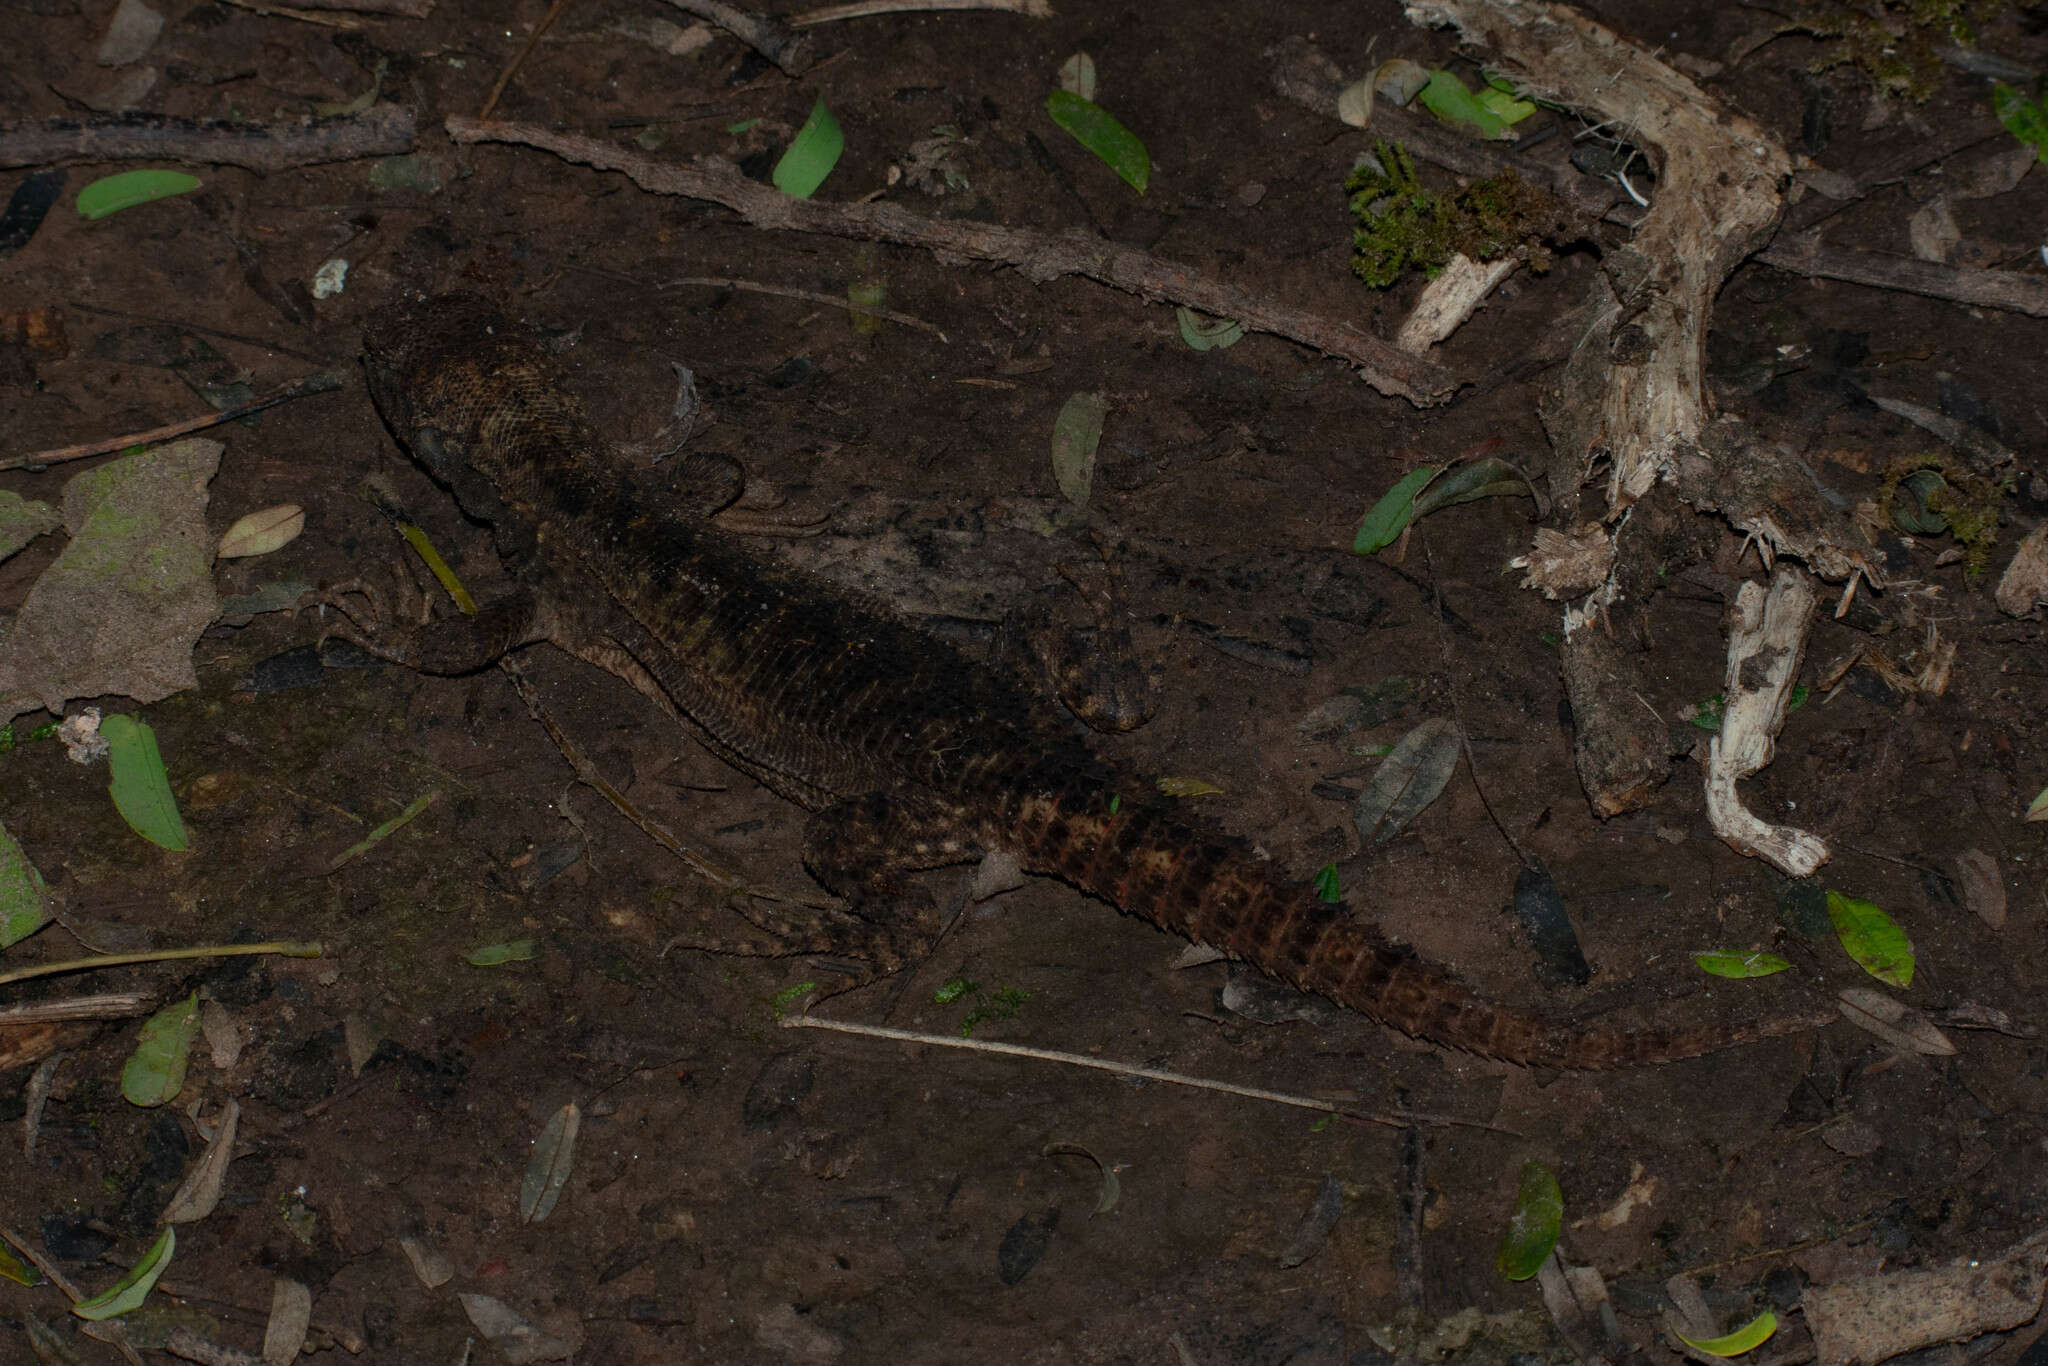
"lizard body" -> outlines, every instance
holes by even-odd
[[[736,490],[729,471],[705,471],[696,505],[669,511],[616,462],[531,336],[475,296],[454,295],[379,311],[365,328],[365,364],[373,397],[394,432],[474,517],[491,524],[520,589],[477,615],[379,652],[431,673],[468,672],[515,643],[544,638],[624,676],[691,727],[716,755],[813,812],[806,830],[806,865],[885,940],[878,957],[900,962],[929,947],[937,922],[903,880],[908,871],[970,861],[987,850],[1010,850],[1027,872],[1050,876],[1414,1036],[1511,1062],[1591,1069],[1673,1060],[1814,1026],[1824,1017],[1809,1013],[1693,1029],[1598,1020],[1577,1026],[1486,1002],[1449,972],[1386,940],[1366,917],[1279,877],[1242,842],[1196,826],[1097,756],[1048,700],[912,625],[886,606],[746,551],[708,519]]]

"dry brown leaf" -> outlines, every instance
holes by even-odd
[[[1994,929],[2003,929],[2007,918],[2007,896],[1997,861],[1990,853],[1973,848],[1955,856],[1954,865],[1957,881],[1961,889],[1964,902],[1985,924]]]
[[[1845,1019],[1904,1051],[1931,1056],[1950,1056],[1956,1053],[1956,1048],[1925,1014],[1878,991],[1866,988],[1848,988],[1841,991],[1839,1008]]]
[[[2010,615],[2021,616],[2031,611],[2038,602],[2048,595],[2048,521],[2038,526],[2021,542],[1995,590],[1995,601],[2000,609]]]
[[[230,1098],[226,1103],[206,1149],[171,1199],[163,1214],[165,1223],[193,1222],[206,1218],[217,1207],[227,1167],[232,1160],[239,1117],[239,1104]]]
[[[224,533],[215,554],[222,559],[255,556],[275,551],[296,538],[304,528],[305,514],[300,506],[287,504],[252,512],[239,519]]]
[[[280,1277],[274,1281],[269,1318],[266,1325],[261,1355],[267,1366],[292,1366],[307,1338],[312,1301],[309,1288],[296,1280]]]

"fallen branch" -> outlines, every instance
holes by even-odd
[[[2048,275],[1960,266],[1886,253],[1825,246],[1815,233],[1787,238],[1782,233],[1776,242],[1755,256],[1756,261],[1789,272],[2042,317],[2048,316]]]
[[[814,64],[809,36],[798,34],[777,20],[720,0],[666,0],[672,7],[707,21],[726,31],[792,78],[799,78]]]
[[[414,145],[415,127],[412,110],[395,104],[379,104],[361,114],[274,124],[185,119],[166,115],[129,113],[89,118],[61,117],[0,125],[0,167],[10,168],[80,161],[165,160],[204,165],[230,165],[264,173],[308,165],[404,153]]]
[[[488,123],[451,115],[446,129],[457,144],[499,142],[530,146],[594,168],[622,172],[647,192],[706,200],[729,208],[755,227],[888,242],[966,258],[1012,265],[1037,284],[1068,275],[1084,276],[1152,301],[1179,304],[1305,344],[1355,365],[1374,389],[1427,406],[1447,399],[1457,385],[1451,373],[1343,320],[1289,308],[1186,267],[1079,232],[1057,235],[995,225],[934,219],[885,203],[831,203],[794,199],[746,178],[730,166],[709,159],[692,165],[662,162],[586,136],[520,123]]]
[[[245,417],[273,406],[305,396],[338,390],[342,384],[338,376],[322,373],[305,378],[273,394],[239,405],[144,431],[0,460],[0,471],[16,469],[38,470],[55,464],[167,441]]]

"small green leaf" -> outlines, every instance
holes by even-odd
[[[2035,822],[2048,820],[2048,788],[2044,788],[2030,803],[2023,819],[2028,822]]]
[[[100,1321],[129,1312],[140,1306],[171,1261],[175,1248],[175,1230],[167,1226],[155,1244],[109,1290],[73,1305],[72,1311],[78,1318],[90,1321]]]
[[[1681,1333],[1676,1335],[1690,1347],[1709,1355],[1719,1357],[1731,1357],[1748,1352],[1769,1339],[1775,1332],[1777,1322],[1773,1312],[1766,1310],[1742,1328],[1724,1336],[1708,1339],[1696,1339]]]
[[[1425,465],[1408,472],[1376,503],[1361,522],[1354,537],[1353,552],[1366,555],[1373,554],[1396,540],[1412,521],[1415,496],[1439,473],[1441,467]]]
[[[731,135],[738,135],[746,133],[755,127],[762,121],[758,118],[748,118],[736,122],[726,127],[726,132]]]
[[[1993,110],[2000,123],[2019,141],[2036,149],[2039,160],[2048,161],[2048,99],[2038,94],[2030,95],[2003,83],[1994,85],[1992,95]]]
[[[1320,899],[1327,903],[1338,903],[1342,901],[1342,896],[1339,877],[1335,864],[1325,864],[1317,873],[1313,881],[1313,885]]]
[[[881,330],[883,320],[876,311],[882,307],[887,297],[886,284],[876,280],[857,280],[846,285],[846,296],[850,306],[848,310],[853,332],[860,337],[874,336]]]
[[[1119,814],[1121,802],[1120,794],[1112,794],[1108,802],[1108,810],[1111,815]]]
[[[934,1003],[947,1006],[967,994],[978,990],[977,984],[968,979],[955,977],[942,984],[934,993]]]
[[[1114,170],[1117,175],[1141,194],[1147,189],[1151,165],[1148,152],[1141,141],[1108,112],[1092,102],[1066,90],[1055,90],[1047,97],[1047,112],[1053,121]]]
[[[83,188],[77,197],[77,210],[87,220],[96,220],[124,209],[163,198],[186,193],[199,187],[201,180],[184,172],[165,170],[138,170],[114,174],[94,181]]]
[[[121,1077],[121,1093],[130,1103],[140,1107],[154,1107],[175,1099],[185,1082],[191,1046],[199,1031],[199,1001],[196,993],[164,1007],[151,1016],[139,1030],[136,1048],[124,1065]]]
[[[1184,306],[1177,306],[1175,312],[1180,335],[1185,344],[1195,351],[1202,351],[1226,349],[1242,339],[1246,330],[1242,323],[1234,320],[1207,317]]]
[[[1500,116],[1474,96],[1457,75],[1445,70],[1434,70],[1418,97],[1423,106],[1445,122],[1464,127],[1486,139],[1497,139],[1507,135],[1507,124]]]
[[[15,1256],[10,1249],[0,1245],[0,1277],[28,1287],[40,1285],[43,1279],[40,1271]]]
[[[1904,988],[1910,985],[1915,965],[1915,953],[1909,938],[1883,910],[1874,904],[1830,890],[1827,894],[1827,911],[1838,937],[1852,958],[1874,977],[1892,986]]]
[[[465,961],[473,966],[484,967],[498,966],[513,962],[534,961],[538,956],[534,939],[519,939],[480,946],[465,955]]]
[[[771,996],[771,1013],[776,1020],[782,1019],[794,1003],[815,989],[815,982],[811,980],[804,980],[782,989]]]
[[[108,741],[111,778],[109,791],[118,812],[136,833],[167,850],[184,852],[190,844],[174,798],[152,728],[131,716],[117,713],[103,720],[99,734]]]
[[[1512,86],[1494,81],[1490,79],[1485,87],[1479,90],[1476,97],[1480,105],[1496,116],[1505,125],[1510,126],[1525,119],[1534,113],[1537,107],[1534,103],[1520,98],[1514,91]]]
[[[790,197],[807,200],[814,194],[836,165],[844,149],[844,136],[836,120],[820,96],[810,114],[772,171],[771,180],[776,188]]]
[[[1174,798],[1188,798],[1221,794],[1223,788],[1205,779],[1189,777],[1163,777],[1156,780],[1155,787],[1162,795]]]
[[[1508,1281],[1522,1281],[1534,1276],[1555,1247],[1562,1227],[1562,1193],[1554,1175],[1539,1162],[1529,1161],[1523,1166],[1515,1207],[1497,1257],[1497,1268]]]
[[[1774,954],[1759,952],[1742,953],[1718,950],[1698,952],[1693,955],[1697,965],[1708,974],[1726,978],[1736,979],[1768,976],[1787,969],[1790,965],[1788,961]]]
[[[0,951],[36,933],[47,921],[46,889],[39,872],[4,828],[0,826]]]
[[[1077,507],[1086,506],[1091,493],[1095,458],[1106,418],[1107,404],[1102,394],[1082,392],[1071,395],[1065,402],[1055,420],[1051,440],[1051,460],[1057,484],[1065,497]]]

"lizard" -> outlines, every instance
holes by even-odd
[[[1813,1009],[1700,1026],[1605,1016],[1577,1022],[1486,1000],[1452,972],[1384,936],[1370,917],[1281,876],[1245,842],[1198,823],[1098,753],[1051,698],[917,626],[886,604],[748,549],[711,519],[740,492],[737,464],[695,456],[667,488],[621,466],[533,333],[475,294],[390,304],[369,317],[362,337],[367,388],[391,431],[471,518],[488,525],[515,586],[472,616],[429,622],[371,646],[375,653],[430,675],[473,672],[515,646],[547,640],[628,680],[726,762],[807,809],[804,863],[846,909],[809,926],[812,949],[858,941],[854,954],[885,970],[922,958],[940,932],[933,901],[908,875],[1007,850],[1025,872],[1058,878],[1099,899],[1412,1036],[1509,1063],[1592,1070],[1672,1061],[1811,1028],[1833,1017]]]

